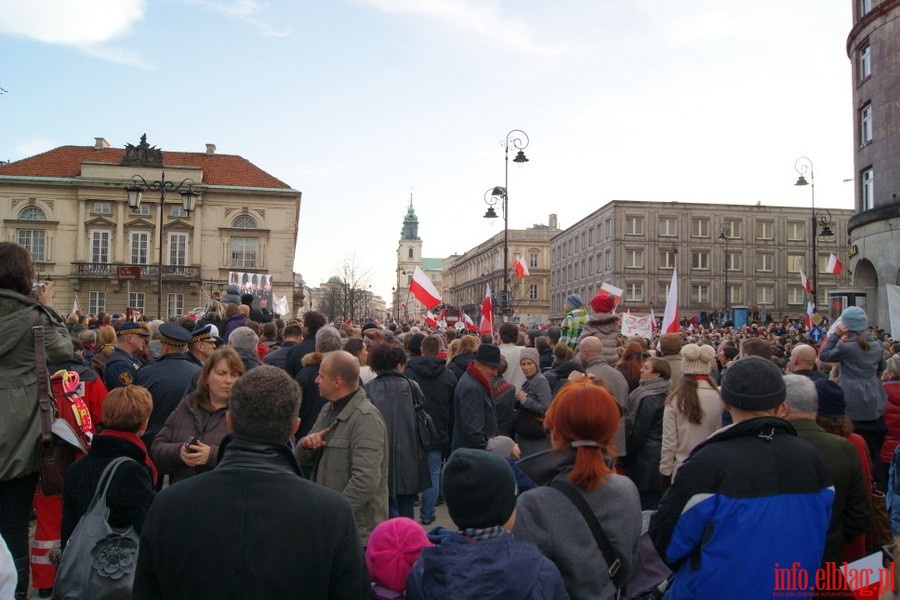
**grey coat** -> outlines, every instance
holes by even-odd
[[[57,364],[72,358],[72,344],[67,328],[58,314],[52,309],[45,308],[35,300],[7,289],[0,289],[0,330],[3,334],[0,338],[0,480],[5,481],[25,476],[37,471],[39,459],[37,450],[41,414],[38,402],[37,376],[35,369],[34,339],[32,329],[39,313],[44,326],[44,343],[46,358],[49,364]]]
[[[845,394],[846,404],[846,414],[852,421],[867,421],[879,419],[884,416],[887,399],[886,393],[878,377],[878,373],[884,368],[883,350],[880,344],[867,333],[850,332],[846,337],[840,338],[836,335],[829,336],[819,356],[823,362],[840,362],[840,374],[838,382]],[[868,344],[868,350],[864,350],[857,341],[860,335],[864,336]]]
[[[549,383],[543,374],[538,372],[530,378],[527,378],[523,384],[521,389],[528,394],[521,402],[518,410],[527,410],[541,416],[545,415],[551,403],[552,395]],[[520,446],[522,456],[528,456],[548,449],[552,446],[549,437],[533,439],[517,436],[517,441]]]
[[[619,406],[621,414],[625,414],[629,390],[627,381],[622,373],[608,364],[603,358],[594,358],[584,365],[586,373],[594,375],[598,381],[602,381],[608,391]],[[626,456],[625,419],[621,419],[613,441],[617,456]]]
[[[369,535],[376,525],[388,518],[388,446],[385,422],[380,412],[368,399],[363,388],[358,388],[351,400],[336,416],[331,431],[326,439],[327,445],[317,450],[307,450],[298,445],[295,453],[300,464],[314,466],[312,480],[320,485],[340,493],[350,501],[359,531],[362,544],[366,545]],[[321,410],[311,431],[316,432],[323,430],[335,404],[328,402]]]
[[[587,524],[575,505],[559,491],[545,485],[554,479],[566,479],[574,464],[575,455],[573,451],[559,453],[551,451],[521,460],[517,465],[541,486],[523,493],[518,497],[513,534],[517,539],[534,543],[543,554],[554,562],[562,574],[569,596],[574,599],[611,599],[615,597],[615,589],[608,575],[608,566]],[[610,473],[596,489],[589,491],[579,488],[601,525],[615,552],[621,559],[626,578],[633,570],[637,556],[637,547],[641,532],[641,515],[639,495],[634,483],[625,476]]]
[[[391,370],[380,374],[365,386],[367,396],[383,416],[387,430],[390,467],[388,481],[389,497],[415,494],[431,487],[425,452],[421,446],[416,428],[416,418],[414,404],[414,394],[424,405],[424,397],[417,383],[409,379],[399,372]]]

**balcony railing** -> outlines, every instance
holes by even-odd
[[[140,269],[140,279],[155,280],[159,274],[159,265],[151,265],[118,264],[104,263],[72,263],[72,275],[85,278],[112,279],[117,278],[117,267],[136,267]],[[200,279],[200,267],[196,265],[162,265],[162,275],[164,280],[180,280],[184,281]]]

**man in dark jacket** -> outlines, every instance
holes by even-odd
[[[793,425],[799,437],[811,443],[818,451],[833,481],[835,493],[831,521],[826,542],[822,567],[827,569],[827,563],[841,564],[843,547],[868,529],[871,519],[871,505],[860,458],[853,443],[847,439],[824,431],[816,422],[818,399],[817,385],[805,376],[798,374],[785,376],[786,394],[786,414],[782,416]],[[838,384],[826,380],[823,384],[833,386],[840,394],[829,396],[844,405],[843,392]],[[843,412],[845,406],[839,406],[839,411]]]
[[[454,390],[454,415],[451,446],[453,450],[460,448],[471,448],[484,449],[489,439],[498,434],[498,425],[494,405],[491,398],[492,380],[497,374],[501,364],[501,354],[499,348],[492,344],[481,344],[476,351],[474,360],[470,363]]]
[[[285,326],[282,335],[282,342],[279,347],[266,354],[263,360],[264,364],[278,367],[286,370],[286,363],[290,349],[300,341],[302,337],[302,330],[300,325],[293,323]]]
[[[444,455],[450,448],[450,431],[453,415],[453,396],[457,381],[456,377],[446,366],[445,362],[438,358],[441,347],[441,340],[439,336],[429,335],[422,341],[420,346],[421,356],[411,356],[408,361],[404,373],[408,378],[418,383],[425,397],[425,410],[431,416],[438,433],[438,439],[427,451],[428,466],[431,476],[431,487],[423,492],[420,509],[420,519],[423,525],[428,525],[436,520],[434,508],[440,486],[441,467]]]
[[[315,336],[319,329],[325,325],[327,321],[324,314],[314,311],[309,311],[303,314],[303,322],[302,326],[303,334],[303,340],[291,348],[288,353],[286,364],[286,371],[294,378],[302,367],[301,362],[302,358],[307,354],[315,351]]]
[[[820,565],[829,525],[834,492],[828,471],[812,445],[798,438],[792,425],[777,416],[785,399],[785,385],[779,368],[769,360],[758,357],[747,357],[733,363],[720,389],[723,400],[733,417],[734,426],[720,430],[696,447],[661,500],[657,513],[651,518],[649,533],[660,556],[676,572],[666,598],[755,598],[772,597],[774,592],[809,594],[809,590],[779,589],[779,568],[805,572],[812,583]]]
[[[134,587],[134,599],[251,598],[278,598],[297,597],[323,599],[368,597],[371,593],[354,518],[349,502],[341,495],[303,479],[285,442],[298,429],[299,387],[280,369],[263,365],[239,378],[232,389],[226,421],[233,432],[221,446],[218,468],[168,487],[158,496],[145,520]]]
[[[192,335],[178,324],[166,323],[159,326],[159,334],[161,345],[161,356],[156,362],[142,366],[138,373],[134,383],[148,389],[153,397],[153,408],[148,426],[142,438],[143,442],[149,448],[157,434],[162,428],[169,416],[175,409],[202,368],[187,359],[186,349]]]

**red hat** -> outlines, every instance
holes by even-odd
[[[383,522],[376,526],[370,535],[366,549],[365,556],[368,571],[373,582],[387,589],[398,592],[406,590],[406,579],[413,565],[424,547],[432,546],[421,526],[409,518],[397,517]]]
[[[598,294],[592,298],[589,303],[592,309],[596,313],[610,313],[615,307],[615,303],[613,298],[604,294]]]

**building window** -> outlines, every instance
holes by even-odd
[[[862,210],[869,210],[874,208],[874,171],[872,167],[865,169],[862,173],[861,190]]]
[[[859,16],[861,18],[870,12],[872,7],[871,0],[859,0],[860,13]]]
[[[704,304],[709,303],[709,286],[704,284],[693,284],[691,290],[692,288],[692,301],[696,304]]]
[[[643,302],[643,283],[626,283],[625,290],[625,300],[631,302]]]
[[[872,106],[870,102],[860,109],[860,144],[866,144],[872,141],[873,134],[872,131]]]
[[[669,294],[671,282],[662,283],[662,281],[659,285],[658,302],[661,304],[665,304]]]
[[[729,271],[742,271],[742,254],[737,252],[729,252],[725,254],[726,258],[726,269]]]
[[[532,300],[537,300],[538,298],[538,285],[536,284],[530,284],[529,287],[529,299]]]
[[[612,256],[610,251],[606,251],[606,270],[610,270],[612,267]]]
[[[677,219],[673,217],[661,217],[659,220],[659,235],[662,237],[673,237],[677,236]]]
[[[178,316],[182,316],[184,311],[184,294],[170,293],[167,296],[167,317]]]
[[[231,267],[240,268],[256,268],[257,264],[257,238],[253,237],[243,237],[233,236],[231,239]]]
[[[108,202],[94,202],[92,205],[92,213],[106,215],[111,214],[111,204]]]
[[[170,214],[169,212],[170,217],[183,218],[188,217],[189,213],[184,209],[183,205],[174,204],[170,206]]]
[[[790,286],[788,289],[788,305],[800,305],[804,304],[806,292],[802,287],[798,286]]]
[[[692,237],[698,237],[705,238],[709,237],[709,219],[692,219]]]
[[[130,292],[128,296],[128,305],[130,308],[139,310],[143,314],[145,311],[145,292]]]
[[[613,236],[613,232],[612,219],[607,219],[606,222],[606,238],[611,240]]]
[[[150,216],[150,203],[142,203],[139,207],[132,209],[132,214],[138,216]]]
[[[252,217],[248,215],[240,215],[236,217],[232,223],[232,228],[239,229],[257,229],[258,227],[256,220]]]
[[[805,241],[806,235],[806,230],[808,226],[807,222],[797,221],[791,221],[787,223],[787,241]]]
[[[110,232],[106,231],[92,231],[90,235],[91,242],[90,255],[90,263],[109,263]]]
[[[538,254],[536,253],[531,253],[529,259],[529,268],[537,268],[538,266]]]
[[[188,235],[184,233],[171,233],[169,236],[169,265],[179,266],[183,266],[187,265],[187,257]]]
[[[771,221],[757,221],[756,226],[756,238],[760,240],[769,240],[774,239],[774,223]]]
[[[95,315],[106,311],[106,293],[102,291],[89,291],[89,295],[88,314]]]
[[[729,306],[743,303],[743,285],[730,285],[728,289],[728,293],[729,295],[727,299]]]
[[[740,239],[742,236],[742,223],[739,221],[726,221],[724,225],[725,225],[725,234],[726,238],[731,239]]]
[[[643,217],[626,217],[626,235],[643,235]]]
[[[19,212],[18,220],[35,221],[46,221],[46,216],[43,210],[36,206],[27,206]]]
[[[149,233],[145,232],[131,232],[129,247],[130,248],[129,261],[132,264],[145,265],[149,264]]]
[[[659,255],[659,269],[673,269],[676,267],[677,255],[673,250],[660,250]]]
[[[46,257],[45,246],[45,232],[42,230],[31,230],[21,229],[17,231],[17,240],[18,244],[26,248],[32,255],[33,261],[38,262],[44,262]]]
[[[756,285],[756,304],[765,304],[770,305],[773,303],[774,295],[774,287],[769,285]]]
[[[804,270],[804,256],[799,254],[787,254],[787,272],[792,273],[798,273],[802,270]]]
[[[871,76],[871,52],[870,47],[868,44],[859,51],[859,80],[865,80]]]
[[[761,253],[756,255],[756,270],[762,272],[772,272],[774,269],[774,254]]]
[[[820,274],[831,274],[827,269],[828,263],[830,256],[830,252],[825,254],[817,254],[817,272]]]
[[[709,252],[705,251],[696,251],[692,253],[692,269],[697,270],[709,270]]]
[[[643,268],[643,251],[638,249],[627,249],[625,252],[625,268]]]

